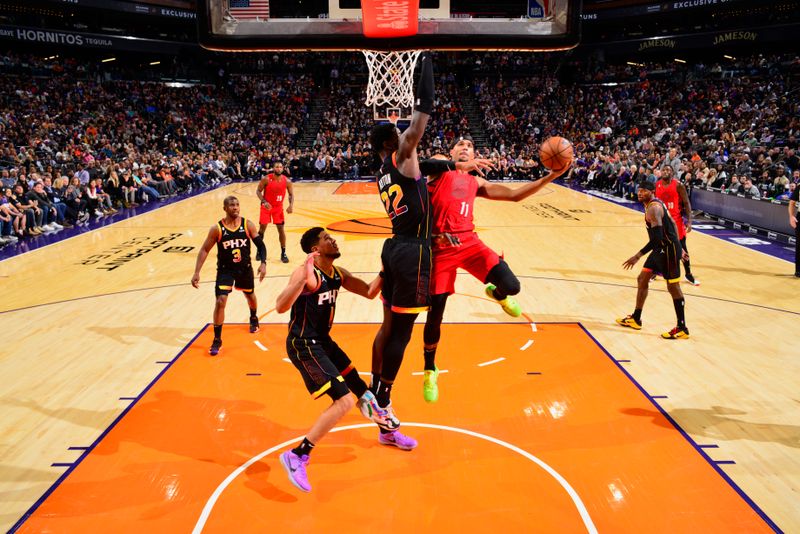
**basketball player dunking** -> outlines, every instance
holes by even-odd
[[[380,198],[391,221],[394,236],[384,242],[381,257],[384,275],[382,298],[384,305],[384,321],[376,336],[373,346],[372,388],[381,407],[393,414],[391,403],[391,390],[401,365],[406,347],[410,339],[414,322],[419,313],[428,309],[431,260],[430,237],[431,219],[430,206],[426,184],[421,173],[417,153],[417,147],[430,117],[434,103],[434,86],[432,62],[428,52],[419,56],[420,75],[416,93],[416,103],[409,126],[401,135],[395,125],[390,123],[376,125],[371,131],[370,142],[374,154],[383,163],[376,177]],[[394,431],[387,439],[399,440],[409,449],[416,447],[417,441]]]
[[[520,282],[503,259],[481,241],[475,230],[473,219],[473,208],[476,197],[517,202],[535,194],[552,181],[567,172],[570,165],[515,190],[501,184],[489,182],[479,176],[473,176],[460,170],[451,170],[438,175],[429,175],[428,186],[433,216],[433,240],[432,249],[433,263],[431,283],[431,307],[427,315],[424,333],[424,362],[423,397],[428,402],[435,402],[438,398],[438,370],[435,364],[435,356],[440,336],[442,319],[448,296],[453,293],[458,268],[462,268],[486,285],[486,295],[499,302],[506,313],[514,317],[521,316],[520,306],[512,296],[520,292]],[[475,161],[474,145],[471,137],[467,135],[455,138],[451,145],[450,157],[459,163],[467,163]]]
[[[680,286],[680,259],[688,260],[688,254],[682,249],[676,225],[662,201],[654,197],[655,184],[645,180],[638,185],[638,199],[645,205],[645,221],[649,237],[648,243],[636,254],[623,263],[624,269],[631,269],[644,254],[650,253],[638,277],[638,287],[635,310],[631,315],[615,320],[620,325],[638,330],[642,328],[641,312],[648,293],[649,284],[653,274],[661,274],[666,280],[668,290],[673,299],[677,320],[677,327],[661,335],[664,339],[689,339],[689,332],[685,322],[685,301]]]
[[[191,281],[192,287],[199,288],[200,272],[208,254],[216,243],[217,249],[217,275],[215,287],[216,298],[213,319],[214,337],[209,352],[213,356],[218,354],[222,346],[222,329],[227,298],[234,287],[244,293],[250,310],[250,332],[255,333],[260,329],[257,314],[257,301],[254,291],[254,277],[251,261],[250,241],[255,244],[257,251],[256,259],[261,261],[258,271],[259,281],[263,281],[266,273],[266,248],[253,222],[241,217],[239,202],[235,196],[229,196],[224,199],[223,207],[226,215],[216,225],[212,226],[197,256],[195,271]]]
[[[284,166],[282,162],[276,162],[271,173],[259,181],[256,194],[261,203],[258,234],[263,237],[270,221],[274,223],[277,229],[281,248],[281,260],[284,264],[289,262],[286,252],[286,239],[284,227],[285,219],[283,207],[283,202],[288,192],[289,204],[285,212],[292,214],[294,197],[292,182],[284,173]]]
[[[686,234],[691,232],[692,218],[691,206],[686,187],[681,183],[674,179],[672,166],[663,166],[661,179],[656,182],[655,196],[663,202],[675,223],[683,250],[689,253],[686,244]],[[683,262],[686,281],[695,286],[701,285],[693,275],[691,269],[690,262],[687,258]],[[686,213],[687,221],[685,226],[682,213]]]

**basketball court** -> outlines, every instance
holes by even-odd
[[[330,518],[344,507],[362,531],[390,523],[393,528],[452,530],[502,528],[544,531],[791,531],[800,523],[793,489],[799,432],[793,404],[797,364],[790,359],[789,340],[763,331],[789,332],[800,311],[788,288],[787,263],[696,232],[690,237],[701,287],[685,287],[690,340],[667,342],[658,336],[675,322],[668,294],[655,283],[643,315],[645,328],[638,333],[615,326],[613,319],[631,311],[636,279],[620,265],[645,240],[641,213],[556,185],[516,205],[478,200],[475,219],[484,240],[504,255],[522,281],[523,318],[511,321],[468,274],[461,274],[446,313],[440,353],[441,399],[426,405],[421,396],[421,327],[415,330],[393,397],[407,433],[421,442],[411,453],[378,445],[376,429],[354,410],[316,449],[309,470],[313,493],[303,494],[290,484],[276,456],[302,436],[326,400],[311,401],[283,349],[287,318],[271,310],[293,267],[303,260],[298,237],[308,226],[323,225],[336,235],[343,254],[338,263],[369,280],[378,269],[380,244],[388,231],[378,198],[336,183],[298,184],[295,213],[287,220],[290,265],[278,263],[276,232],[268,227],[268,279],[256,287],[263,328],[254,336],[245,331],[247,306],[238,294],[229,300],[222,354],[214,359],[207,354],[213,295],[213,257],[203,271],[199,291],[189,285],[196,252],[228,193],[240,196],[244,216],[256,212],[255,184],[233,184],[0,263],[8,294],[1,317],[17,335],[6,343],[4,404],[2,523],[23,532],[85,532],[104,524],[110,531],[203,532],[328,529]],[[369,348],[381,316],[380,304],[344,293],[339,300],[334,334],[362,372],[369,370]],[[377,516],[369,503],[378,494],[392,502],[391,517]],[[730,268],[745,259],[745,269]]]
[[[248,334],[246,300],[235,293],[228,300],[221,355],[209,356],[215,253],[203,268],[199,290],[190,286],[198,249],[213,224],[221,218],[224,197],[238,195],[246,219],[259,215],[255,183],[234,183],[134,216],[107,220],[101,227],[0,262],[0,316],[10,335],[2,345],[0,525],[14,532],[323,532],[337,525],[358,532],[409,529],[422,532],[790,532],[799,530],[800,442],[797,389],[800,366],[791,347],[800,319],[796,282],[788,262],[695,231],[689,236],[693,268],[703,285],[684,287],[690,340],[666,341],[659,336],[675,323],[672,300],[660,281],[652,285],[640,332],[620,328],[613,320],[633,311],[637,276],[621,266],[647,239],[640,212],[555,184],[519,203],[475,202],[475,223],[483,241],[503,255],[522,282],[522,318],[511,320],[484,294],[483,284],[461,271],[447,309],[438,356],[441,394],[435,405],[422,401],[422,326],[416,327],[392,396],[406,433],[420,440],[415,451],[403,451],[378,444],[377,429],[354,409],[316,448],[308,470],[313,492],[301,493],[288,480],[277,456],[300,440],[328,400],[312,401],[284,351],[288,315],[274,312],[275,301],[293,269],[306,259],[298,240],[308,227],[323,226],[336,237],[343,256],[336,263],[369,281],[380,269],[380,248],[392,229],[372,183],[295,183],[295,211],[286,218],[289,264],[280,264],[276,229],[267,228],[268,277],[256,287],[262,330]],[[458,18],[459,0],[440,0],[436,9],[421,9],[370,31],[355,15],[332,0],[327,18],[236,19],[221,0],[199,0],[200,41],[205,47],[222,50],[356,50],[409,51],[368,60],[375,119],[405,120],[411,111],[410,84],[387,101],[380,96],[401,80],[413,80],[413,50],[552,50],[572,48],[579,42],[579,16],[574,2],[551,0],[539,12],[523,5],[512,18]],[[363,374],[369,371],[371,343],[382,318],[382,305],[341,291],[333,334]]]

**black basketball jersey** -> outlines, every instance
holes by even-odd
[[[224,224],[224,220],[220,220],[218,224],[220,231],[220,237],[217,244],[217,266],[218,270],[236,270],[251,267],[250,248],[250,238],[247,233],[246,226],[246,219],[242,216],[240,225],[234,230],[227,228]]]
[[[376,179],[381,200],[391,221],[393,234],[397,236],[410,237],[429,240],[432,222],[429,195],[425,180],[421,177],[417,179],[406,177],[398,170],[396,165],[395,152],[386,158]]]
[[[339,290],[342,284],[342,276],[335,266],[331,277],[315,266],[315,271],[321,282],[316,291],[312,293],[302,293],[292,305],[289,326],[289,335],[300,338],[313,339],[322,339],[328,337],[334,319],[336,302]]]
[[[663,234],[662,235],[662,244],[666,245],[668,243],[679,244],[680,240],[675,222],[672,218],[664,202],[657,198],[654,198],[650,201],[659,203],[662,207],[661,226]],[[647,226],[648,230],[651,226],[645,217],[646,228]],[[649,203],[645,206],[645,211],[650,204]]]

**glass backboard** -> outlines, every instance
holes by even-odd
[[[360,0],[198,0],[200,41],[204,47],[217,50],[237,51],[280,50],[407,50],[416,49],[449,50],[553,50],[572,48],[579,43],[581,0],[498,0],[489,2],[473,0],[420,0],[419,21],[415,35],[393,38],[369,38],[364,36]],[[388,0],[388,4],[400,7],[412,0]]]

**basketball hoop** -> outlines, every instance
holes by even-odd
[[[416,62],[421,52],[420,50],[384,52],[380,51],[362,50],[368,65],[369,75],[365,104],[373,107],[375,120],[388,120],[395,124],[399,120],[410,120],[413,112],[414,102],[414,71]]]

